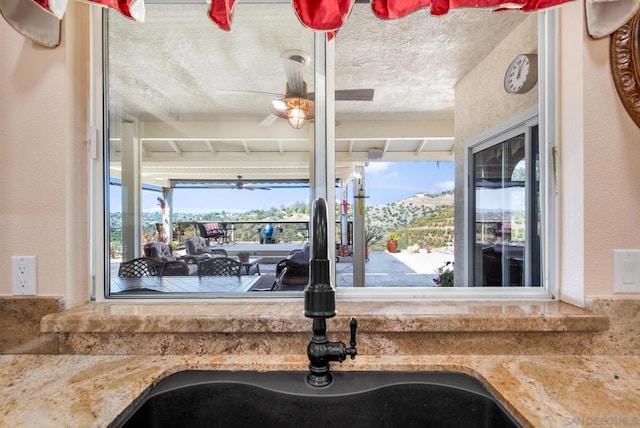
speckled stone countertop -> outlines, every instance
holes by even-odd
[[[332,364],[332,370],[453,371],[470,374],[481,380],[486,386],[524,426],[556,428],[566,426],[638,426],[640,422],[640,356],[463,356],[447,355],[415,356],[362,356],[342,364]],[[137,397],[169,374],[188,369],[235,370],[271,370],[304,371],[307,364],[306,355],[274,356],[268,360],[247,356],[168,356],[0,355],[0,426],[29,427],[106,427]]]
[[[543,427],[584,426],[640,426],[640,355],[606,356],[607,345],[593,339],[610,335],[609,317],[559,302],[428,302],[339,302],[339,315],[330,321],[329,340],[347,340],[349,315],[357,315],[359,322],[358,356],[355,360],[330,364],[333,371],[453,371],[469,374],[479,379],[524,426]],[[43,316],[41,324],[42,331],[59,337],[59,355],[0,355],[0,426],[41,427],[106,427],[137,398],[168,375],[187,369],[214,370],[305,371],[309,363],[305,354],[310,335],[310,319],[303,317],[301,301],[227,302],[146,302],[91,303],[68,311]]]
[[[608,316],[595,314],[568,304],[556,301],[508,302],[460,302],[339,302],[339,314],[332,321],[333,331],[348,331],[349,316],[356,314],[363,327],[376,332],[446,332],[585,331],[594,331],[608,329]],[[147,303],[97,303],[84,305],[65,312],[47,315],[42,319],[41,326],[43,332],[127,332],[131,333],[192,332],[256,333],[261,332],[309,332],[309,319],[303,316],[302,302],[272,302],[263,302]]]

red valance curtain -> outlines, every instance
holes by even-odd
[[[30,0],[0,0],[0,12],[12,26],[23,34],[46,46],[55,47],[59,42],[59,26],[55,26],[55,20],[62,18],[66,9],[68,0]],[[511,9],[529,12],[551,7],[575,0],[371,0],[371,7],[374,14],[382,19],[394,19],[403,17],[422,8],[430,8],[431,15],[442,15],[455,8],[491,8],[497,11]],[[312,30],[327,32],[329,39],[347,20],[355,0],[292,0],[293,7],[301,23]],[[144,0],[81,0],[113,9],[133,20],[144,21]],[[211,0],[208,17],[222,29],[229,31],[231,26],[233,10],[237,0]],[[16,7],[16,1],[39,5],[35,10]],[[40,34],[45,27],[53,29],[46,31],[55,34]]]
[[[394,19],[403,17],[419,9],[429,7],[431,15],[445,15],[450,9],[461,8],[492,8],[496,10],[509,10],[513,9],[529,12],[556,6],[571,0],[435,0],[370,0],[373,13],[381,19]],[[338,30],[344,23],[348,17],[354,0],[292,0],[293,7],[301,23],[312,30],[332,32]],[[230,30],[233,8],[236,0],[212,0],[209,16],[219,27],[225,30]]]

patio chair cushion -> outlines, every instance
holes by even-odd
[[[224,231],[217,222],[211,222],[209,223],[198,223],[198,227],[200,232],[200,236],[204,238],[211,238],[216,239],[224,235]]]
[[[195,236],[190,238],[185,241],[185,247],[187,254],[192,255],[205,255],[209,258],[211,256],[205,238],[199,236]]]
[[[295,250],[285,259],[280,261],[276,266],[276,275],[279,276],[286,268],[286,272],[280,283],[284,285],[303,285],[309,282],[309,264],[310,250],[308,242],[301,250]]]
[[[144,251],[147,256],[155,258],[164,261],[175,261],[178,259],[173,255],[171,246],[169,244],[161,242],[154,242],[147,243],[144,247]]]

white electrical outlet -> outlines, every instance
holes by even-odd
[[[13,256],[12,259],[13,287],[13,295],[37,295],[36,272],[36,256]]]
[[[640,250],[634,249],[630,249],[628,250],[613,250],[614,262],[613,276],[614,286],[614,293],[640,293]]]

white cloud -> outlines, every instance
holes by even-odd
[[[452,180],[448,180],[450,181],[445,181],[437,183],[435,185],[440,191],[444,191],[453,190],[455,186],[455,182]]]

